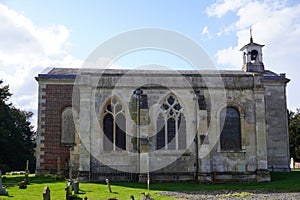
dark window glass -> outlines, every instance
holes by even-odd
[[[221,148],[223,150],[241,150],[241,144],[240,119],[240,115],[238,111],[234,108],[230,107],[227,107],[221,111],[220,118],[220,126],[221,134],[220,138]]]
[[[110,104],[107,106],[107,110],[111,112],[112,112],[112,109]]]
[[[123,114],[118,114],[116,118],[116,144],[119,149],[124,150],[126,149],[126,135],[125,130],[126,132],[126,126],[125,122],[126,122],[125,118]]]
[[[157,120],[157,131],[156,140],[157,148],[158,150],[164,148],[165,146],[165,130],[164,119],[162,115],[160,114]]]
[[[103,120],[103,128],[104,134],[103,147],[105,151],[112,151],[113,149],[113,116],[109,113],[107,114],[106,114]]]
[[[175,98],[172,96],[170,96],[167,101],[169,101],[167,102],[171,105],[173,105],[174,101],[175,103]]]
[[[199,95],[198,98],[198,102],[199,110],[206,110],[206,103],[205,96],[203,95]]]
[[[181,109],[181,105],[180,104],[176,104],[175,106],[174,104],[174,109],[178,111]]]
[[[148,109],[148,99],[146,94],[142,94],[141,96],[140,103],[140,109]]]
[[[163,104],[161,107],[162,110],[168,110],[169,108],[170,107],[166,104]]]
[[[185,118],[183,114],[180,114],[178,121],[178,148],[181,149],[179,150],[186,149],[186,122]]]
[[[176,127],[175,120],[173,118],[169,118],[167,122],[167,132],[168,146],[168,150],[169,148],[171,150],[176,149],[176,138],[175,140],[176,132]]]

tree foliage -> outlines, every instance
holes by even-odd
[[[290,156],[294,158],[295,161],[299,162],[300,160],[300,109],[299,110],[298,108],[296,112],[288,111],[289,123],[289,134],[290,152]]]
[[[3,81],[0,79],[0,169],[5,172],[5,171],[18,170],[25,170],[26,160],[30,160],[30,170],[34,171],[35,160],[34,156],[35,140],[35,132],[33,129],[33,127],[29,121],[29,118],[32,117],[32,112],[23,111],[15,107],[10,103],[7,102],[10,96],[12,95],[9,91],[9,86],[2,86]]]

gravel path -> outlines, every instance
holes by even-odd
[[[285,192],[263,191],[252,191],[248,190],[250,191],[213,191],[181,192],[163,192],[159,193],[160,195],[165,196],[170,196],[180,200],[202,200],[207,199],[212,200],[245,199],[257,199],[270,200],[295,200],[300,199],[300,193],[298,192]]]

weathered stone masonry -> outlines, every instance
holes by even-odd
[[[37,80],[39,84],[39,107],[37,149],[37,174],[56,173],[57,167],[57,157],[61,159],[61,166],[66,170],[66,161],[71,160],[73,164],[73,172],[81,181],[101,181],[108,177],[113,180],[144,180],[146,171],[150,169],[151,181],[180,181],[197,179],[203,182],[254,181],[270,181],[269,171],[289,171],[289,155],[286,106],[286,85],[289,81],[284,74],[278,74],[264,69],[261,49],[263,45],[255,44],[251,38],[250,42],[241,49],[244,53],[243,71],[157,71],[125,70],[69,69],[55,68],[47,70],[38,75]],[[138,132],[136,124],[137,111],[135,91],[138,85],[143,91],[142,102],[140,106],[140,122],[142,126]],[[66,126],[72,118],[65,113],[66,108],[74,110],[75,125]],[[140,155],[136,157],[137,145],[136,136],[140,134]],[[72,91],[76,88],[76,102],[72,104]],[[122,122],[117,126],[115,122],[117,116]],[[197,133],[198,145],[194,140]],[[135,177],[135,172],[139,172],[139,176]],[[119,125],[125,130],[118,129]],[[73,88],[75,79],[77,83]]]

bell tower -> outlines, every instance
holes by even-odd
[[[250,43],[249,43],[241,48],[240,51],[243,51],[243,65],[242,70],[248,72],[254,72],[263,73],[264,71],[264,66],[262,58],[262,47],[265,45],[258,44],[253,42],[252,32],[252,28],[250,28]]]

